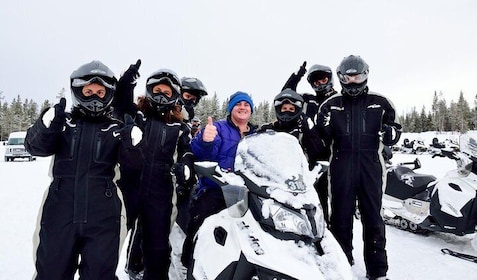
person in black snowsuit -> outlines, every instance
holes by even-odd
[[[255,131],[258,133],[264,132],[270,130],[289,133],[297,138],[309,162],[309,169],[312,170],[315,166],[318,160],[322,155],[325,148],[323,143],[318,136],[318,132],[313,121],[303,113],[304,98],[292,89],[286,88],[279,93],[274,99],[274,106],[277,119],[276,121],[262,125]]]
[[[125,270],[131,279],[142,279],[142,274],[144,269],[143,265],[142,244],[142,232],[141,223],[138,222],[140,197],[139,188],[141,173],[141,168],[137,169],[133,169],[123,165],[119,166],[120,176],[116,182],[122,193],[126,212],[127,222],[127,230],[131,232],[127,249]],[[113,108],[113,115],[117,118],[121,119],[128,115],[132,116],[139,127],[144,127],[143,120],[143,114],[139,110],[134,102],[134,90],[137,84],[137,80],[140,76],[139,71],[142,62],[139,58],[135,64],[131,64],[125,72],[121,76],[118,81],[114,99],[112,104]]]
[[[180,102],[183,106],[184,122],[188,123],[190,127],[191,122],[195,117],[195,108],[198,104],[200,102],[201,98],[208,95],[207,90],[202,81],[197,78],[189,77],[182,77],[181,80],[181,91]]]
[[[130,239],[127,251],[126,272],[132,279],[142,279],[144,267],[143,263],[142,242],[142,226],[138,218],[139,188],[141,171],[133,170],[121,168],[121,179],[117,182],[123,192],[128,218],[128,229],[132,229],[132,233]],[[117,100],[115,104],[115,113],[121,116],[128,114],[136,114],[136,121],[143,123],[142,112],[137,112],[137,107],[133,102],[133,92],[136,84],[136,80],[139,76],[139,68],[141,64],[141,60],[137,60],[136,64],[131,64],[118,81]],[[185,77],[181,79],[181,95],[178,100],[178,104],[182,105],[183,120],[190,128],[189,119],[194,117],[195,114],[194,109],[202,97],[207,95],[207,90],[201,81],[196,78]],[[176,185],[177,198],[177,222],[181,222],[184,230],[189,217],[189,205],[190,189],[196,180],[190,179],[187,185]],[[176,216],[174,212],[171,216]]]
[[[168,279],[171,249],[169,242],[169,236],[171,227],[174,222],[173,209],[176,197],[175,185],[189,185],[193,183],[195,178],[193,166],[194,158],[190,146],[191,137],[189,128],[183,121],[179,100],[181,83],[176,73],[168,69],[160,69],[149,76],[146,82],[146,96],[139,97],[138,108],[143,112],[145,117],[143,130],[144,136],[140,147],[144,156],[140,182],[139,220],[142,225],[142,248],[144,268],[144,279]]]
[[[337,72],[342,88],[341,93],[333,95],[320,106],[318,118],[318,126],[320,135],[331,148],[329,176],[331,188],[331,231],[343,249],[350,263],[354,263],[352,254],[353,226],[353,217],[357,201],[363,226],[364,258],[367,272],[369,279],[385,279],[388,267],[385,245],[385,227],[381,214],[382,197],[385,184],[385,165],[382,153],[383,145],[393,146],[400,138],[401,125],[396,121],[396,112],[391,102],[383,96],[368,90],[367,81],[369,67],[361,57],[352,55],[343,59],[338,67]]]
[[[316,124],[316,119],[319,107],[325,100],[336,93],[333,87],[333,75],[330,67],[322,65],[316,64],[308,70],[307,80],[316,94],[306,94],[308,93],[301,94],[304,100],[303,113]],[[329,224],[328,192],[329,184],[328,185],[327,173],[325,173],[315,182],[314,186],[318,194],[323,211],[325,221]],[[306,60],[296,73],[293,72],[283,87],[283,89],[289,88],[296,91],[297,86],[301,79],[307,71],[306,68]],[[317,160],[329,161],[329,151],[323,150]]]
[[[80,66],[70,77],[73,103],[72,113],[65,112],[66,101],[63,97],[54,107],[44,110],[33,126],[28,129],[25,144],[26,149],[34,156],[54,156],[51,173],[53,179],[42,208],[38,247],[36,253],[36,279],[58,280],[73,279],[77,269],[81,279],[116,279],[115,274],[119,256],[120,238],[121,203],[113,179],[115,175],[114,169],[118,163],[135,168],[135,160],[140,153],[134,147],[141,136],[139,129],[133,125],[132,119],[128,118],[126,124],[116,119],[111,118],[110,111],[116,85],[116,79],[112,71],[98,60]],[[136,139],[131,135],[137,135]]]
[[[183,107],[182,111],[184,116],[184,121],[188,126],[191,132],[191,137],[194,137],[197,132],[198,127],[194,127],[194,120],[198,120],[195,114],[195,108],[203,97],[208,95],[207,90],[202,81],[197,78],[191,77],[183,77],[181,80],[181,91],[180,102]],[[177,215],[176,222],[185,233],[190,217],[189,210],[190,207],[191,191],[197,180],[190,180],[191,184],[185,185],[177,185],[176,189],[177,193]]]

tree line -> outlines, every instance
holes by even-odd
[[[469,104],[461,91],[457,102],[451,100],[449,104],[444,97],[442,92],[434,92],[434,99],[429,111],[424,105],[419,112],[414,108],[399,117],[404,132],[445,131],[453,131],[465,132],[477,128],[477,95],[475,96],[472,108]],[[47,99],[40,105],[32,99],[22,99],[19,94],[11,103],[3,102],[0,108],[0,140],[3,141],[7,139],[9,134],[14,131],[24,131],[35,122],[42,110],[53,105]],[[202,99],[195,109],[197,117],[205,124],[207,120],[207,116],[211,116],[215,120],[224,119],[227,114],[226,108],[229,100],[220,101],[215,93]],[[258,125],[270,122],[275,119],[275,114],[273,105],[268,101],[262,101],[255,105],[254,111],[251,122]]]
[[[448,104],[442,92],[434,92],[433,102],[429,111],[424,105],[418,113],[415,107],[409,112],[405,113],[400,119],[404,132],[413,132],[436,131],[457,131],[463,133],[469,130],[473,130],[477,128],[477,120],[476,116],[477,112],[477,95],[474,97],[473,106],[471,107],[465,98],[463,92],[461,91],[456,102],[452,100]]]

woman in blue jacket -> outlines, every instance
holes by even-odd
[[[194,137],[191,144],[193,153],[198,161],[212,161],[217,162],[221,169],[226,169],[233,170],[236,152],[239,141],[245,136],[255,131],[256,127],[250,123],[251,114],[253,113],[253,102],[250,96],[246,93],[239,91],[230,96],[227,109],[228,114],[226,119],[214,122],[211,117],[208,117],[208,122],[204,129],[200,131],[198,135]],[[187,236],[184,243],[181,261],[188,268],[192,255],[192,241],[196,232],[206,217],[219,212],[226,208],[222,191],[219,185],[206,178],[200,178],[197,190],[197,199],[192,203],[190,211],[191,217],[187,230]]]

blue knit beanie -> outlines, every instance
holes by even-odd
[[[242,101],[248,102],[247,103],[250,105],[252,114],[253,112],[254,105],[250,95],[244,92],[238,91],[237,92],[231,95],[229,99],[229,102],[227,108],[227,112],[230,114],[234,106],[238,103]]]

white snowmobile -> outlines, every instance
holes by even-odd
[[[433,137],[432,142],[429,146],[428,153],[434,156],[444,156],[441,151],[444,150],[458,152],[460,149],[459,144],[454,141],[450,139],[447,139],[443,142],[439,142],[438,137]]]
[[[456,161],[458,168],[449,172],[442,178],[438,179],[434,176],[416,173],[412,171],[421,167],[417,158],[414,162],[387,167],[387,185],[383,199],[383,213],[386,222],[414,232],[429,231],[450,233],[461,236],[476,233],[477,219],[477,198],[476,194],[477,188],[477,134],[474,132],[463,135],[460,140],[462,152],[442,149],[441,154]],[[405,165],[413,165],[411,168]]]
[[[405,138],[401,146],[401,150],[403,153],[412,154],[421,154],[427,151],[427,147],[425,145],[422,140],[417,140],[409,141],[409,139],[407,138]]]
[[[296,138],[286,133],[267,132],[248,136],[239,143],[235,161],[235,172],[225,172],[212,162],[196,162],[196,169],[199,176],[206,176],[221,185],[228,208],[206,219],[195,236],[192,266],[188,272],[188,279],[353,279],[353,272],[340,246],[326,227],[318,197],[312,185],[319,172],[313,173],[308,170],[308,163]]]

